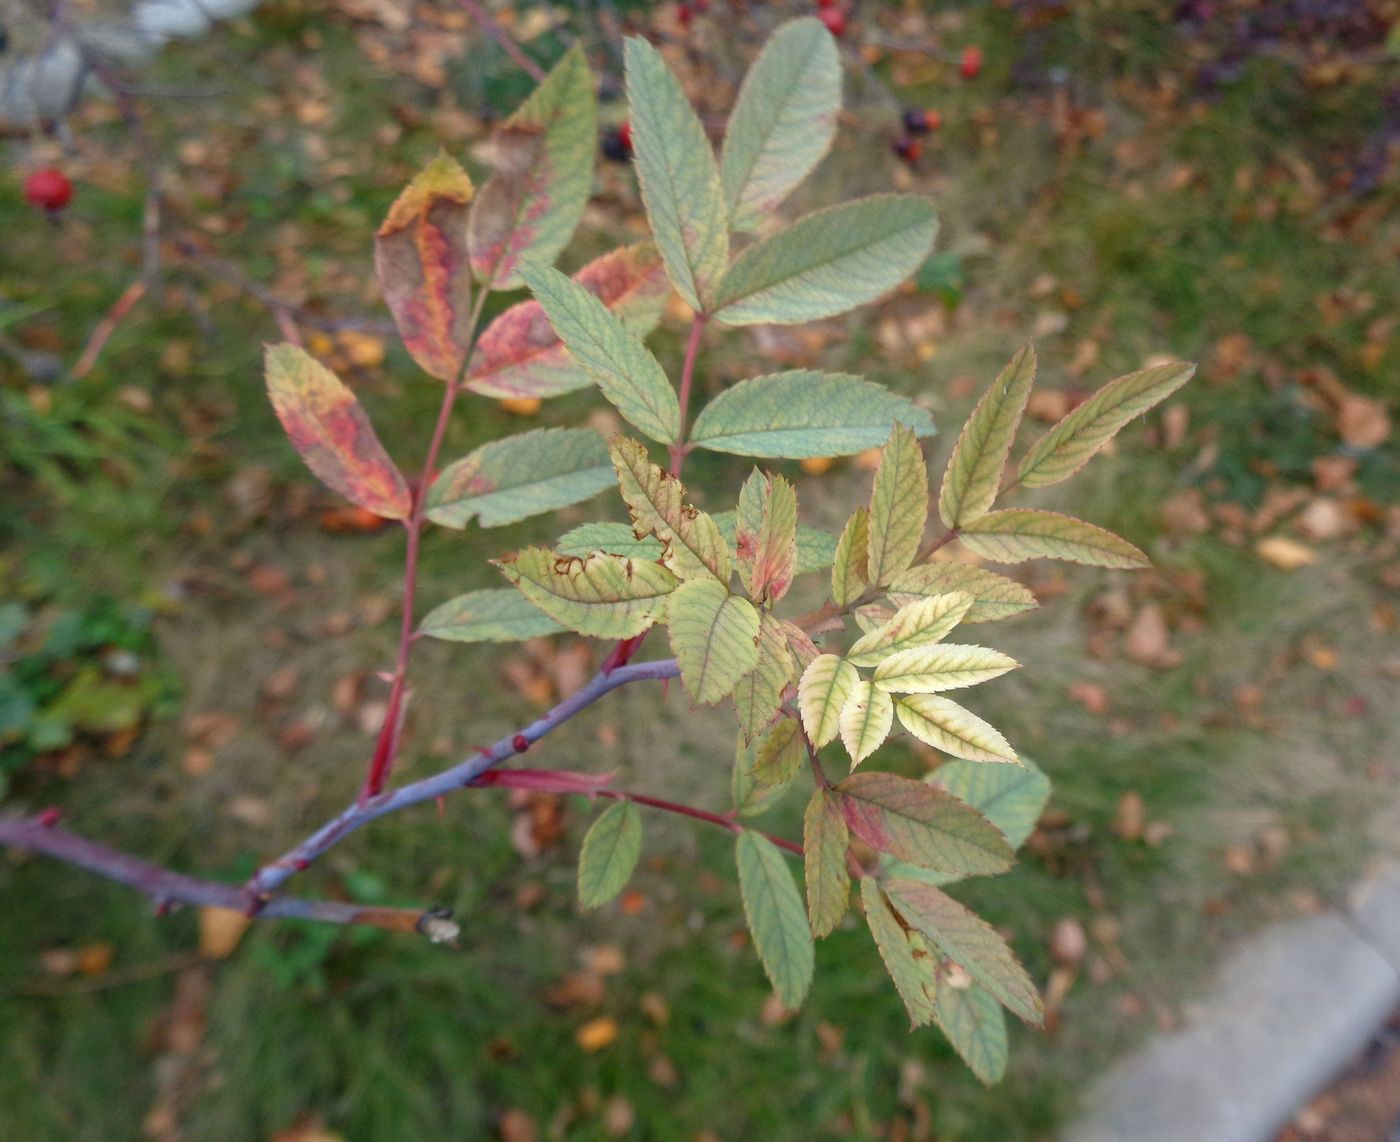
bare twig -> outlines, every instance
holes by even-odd
[[[169,870],[47,824],[41,819],[0,818],[0,845],[46,855],[83,868],[146,894],[162,909],[180,903],[245,911],[250,909],[250,897],[244,886],[206,880]],[[405,932],[424,930],[433,919],[444,918],[436,911],[371,907],[332,901],[316,901],[290,897],[280,897],[260,903],[259,914],[271,918],[296,918],[348,925],[360,925]]]
[[[525,54],[513,37],[489,14],[479,0],[460,0],[462,6],[487,35],[494,40],[519,67],[537,83],[542,82],[546,74],[542,67]]]
[[[78,360],[70,371],[73,379],[81,379],[91,371],[103,349],[119,324],[147,292],[147,282],[144,275],[131,282],[94,328]]]

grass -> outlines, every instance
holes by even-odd
[[[1039,614],[985,633],[1028,666],[970,701],[1054,778],[1053,816],[1012,876],[966,886],[963,897],[1007,931],[1037,980],[1052,976],[1047,934],[1065,916],[1089,926],[1108,978],[1077,978],[1051,1035],[1013,1028],[1011,1074],[985,1092],[934,1032],[906,1035],[907,1020],[855,921],[820,946],[812,1000],[788,1022],[764,1017],[768,986],[743,934],[727,836],[649,816],[641,914],[575,914],[572,861],[590,810],[570,802],[562,848],[523,860],[511,845],[505,795],[489,791],[368,828],[303,877],[306,892],[452,906],[467,922],[461,951],[288,924],[256,926],[230,961],[123,983],[124,971],[178,960],[196,941],[192,916],[153,920],[130,893],[37,860],[6,865],[0,879],[8,911],[0,936],[0,1136],[29,1139],[138,1139],[151,1109],[172,1096],[189,1139],[262,1138],[315,1119],[346,1138],[487,1137],[510,1107],[572,1139],[607,1138],[610,1099],[631,1107],[634,1138],[886,1138],[900,1119],[949,1139],[1047,1138],[1072,1110],[1083,1083],[1158,1025],[1170,1025],[1231,939],[1263,922],[1332,900],[1375,847],[1364,820],[1384,799],[1394,728],[1386,707],[1372,533],[1328,547],[1317,566],[1285,574],[1221,537],[1169,534],[1158,505],[1187,486],[1254,510],[1274,487],[1307,481],[1312,459],[1344,450],[1298,374],[1324,364],[1358,391],[1382,394],[1398,350],[1364,351],[1377,310],[1319,305],[1326,294],[1396,296],[1385,235],[1336,231],[1358,207],[1315,194],[1296,166],[1352,144],[1375,123],[1363,86],[1304,98],[1291,74],[1262,62],[1215,105],[1145,113],[1139,89],[1179,63],[1152,5],[1100,4],[1053,28],[1036,49],[1109,112],[1108,134],[1063,151],[1033,98],[1006,89],[1000,66],[1027,47],[1005,13],[972,8],[959,35],[985,44],[992,66],[978,87],[901,91],[909,101],[958,103],[919,187],[936,193],[970,286],[923,364],[885,352],[869,314],[833,324],[817,353],[826,366],[866,370],[937,406],[936,472],[975,393],[948,382],[990,376],[1046,311],[1063,310],[1065,330],[1040,339],[1043,376],[1088,387],[1161,351],[1204,360],[1203,377],[1184,392],[1192,435],[1169,453],[1138,427],[1069,489],[1043,501],[1119,530],[1152,552],[1160,571],[1138,579],[1074,570]],[[401,552],[397,535],[326,536],[298,497],[308,480],[269,413],[259,380],[260,341],[276,336],[260,309],[200,279],[181,277],[164,306],[144,303],[86,382],[38,386],[0,364],[0,446],[6,458],[1,583],[32,605],[72,605],[96,590],[158,603],[166,662],[183,683],[185,711],[230,710],[241,728],[206,778],[184,773],[181,721],[158,721],[126,757],[90,760],[73,782],[35,773],[10,796],[14,806],[60,802],[79,830],[175,865],[235,878],[352,797],[363,768],[365,736],[335,717],[294,757],[276,739],[288,716],[259,697],[259,680],[280,665],[300,672],[296,710],[325,706],[336,679],[389,659],[391,622],[326,638],[326,620],[394,592]],[[345,310],[365,311],[370,234],[395,191],[439,139],[416,91],[366,69],[352,29],[290,5],[164,66],[171,82],[209,82],[235,62],[280,104],[268,145],[248,147],[268,118],[242,94],[161,108],[161,131],[214,149],[179,173],[191,217],[223,219],[212,241],[264,281],[294,264]],[[141,195],[118,131],[98,123],[81,136],[90,179],[67,231],[36,228],[12,187],[0,192],[0,275],[11,303],[35,310],[9,328],[70,358],[129,277]],[[723,720],[648,691],[622,691],[541,746],[541,763],[623,769],[629,786],[723,807],[729,761]],[[417,773],[519,724],[535,712],[479,650],[423,645],[407,763]],[[357,375],[358,390],[391,450],[412,471],[439,395],[392,346],[385,367]],[[1105,605],[1120,597],[1192,619],[1172,634],[1184,663],[1166,672],[1085,653]],[[889,183],[881,106],[855,108],[878,133],[848,132],[817,184],[831,195]],[[424,547],[423,604],[494,581],[473,537],[432,531]],[[595,1002],[560,1007],[548,995],[598,947],[617,946],[622,964]],[[869,475],[845,466],[798,486],[809,516],[832,524]],[[586,244],[600,251],[636,208],[624,171],[607,169]],[[104,942],[116,951],[108,976],[47,979],[40,954]],[[451,428],[449,458],[522,423],[476,400]],[[208,985],[190,1055],[168,1051],[176,979]],[[273,503],[261,518],[240,519],[228,488],[251,464],[269,469]],[[1173,832],[1158,846],[1117,836],[1114,817],[1129,792]],[[1359,494],[1394,499],[1394,446],[1359,457]],[[717,342],[702,381],[752,372],[754,347],[738,335]],[[294,114],[307,67],[334,93],[330,125],[309,127]],[[292,602],[249,590],[245,563],[275,563],[293,576]],[[1233,380],[1211,366],[1222,337],[1247,334],[1252,364]],[[481,537],[490,555],[559,532],[547,519]],[[691,478],[714,488],[738,483],[744,466],[697,456]],[[537,423],[570,423],[598,406],[588,392],[552,402]],[[1093,716],[1065,696],[1076,680],[1104,686],[1111,711]],[[618,1040],[591,1053],[574,1036],[602,1015],[617,1020]],[[1242,716],[1234,694],[1248,684],[1264,691],[1258,723]],[[1099,344],[1099,361],[1076,377],[1070,367],[1085,340]],[[999,137],[985,145],[967,115],[991,110]],[[769,827],[794,834],[801,800],[794,796]],[[678,326],[654,339],[664,361],[679,359]],[[254,797],[266,819],[229,815],[235,797]],[[880,313],[923,314],[930,300],[901,298]],[[896,746],[891,766],[920,773],[924,759]],[[1258,850],[1261,827],[1286,841],[1276,858]],[[1135,137],[1145,158],[1127,163],[1115,145]],[[1245,850],[1253,871],[1229,871],[1229,849]],[[1029,284],[1048,272],[1055,291],[1032,298]],[[1337,651],[1331,668],[1308,656],[1317,644]],[[479,95],[464,71],[463,106]]]

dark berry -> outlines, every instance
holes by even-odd
[[[922,152],[922,145],[917,139],[907,136],[902,136],[892,142],[892,148],[897,156],[907,164],[912,166],[918,159]]]
[[[51,212],[57,212],[69,204],[73,196],[73,186],[65,174],[55,168],[42,168],[29,173],[24,184],[24,195],[27,202]]]
[[[601,142],[601,149],[603,154],[607,159],[617,162],[627,162],[633,157],[630,128],[625,121],[621,126],[609,129],[604,132]]]
[[[689,3],[682,3],[678,5],[677,12],[678,21],[683,26],[689,26],[693,18],[694,13],[692,7]]]
[[[973,45],[965,48],[962,53],[960,60],[960,72],[964,78],[970,80],[975,78],[979,75],[983,65],[983,53],[980,47]]]

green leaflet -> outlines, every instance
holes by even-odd
[[[553,330],[539,302],[531,297],[508,308],[491,321],[476,342],[464,388],[481,395],[504,398],[547,398],[594,384],[592,376],[579,365]],[[633,333],[642,339],[656,327],[671,291],[659,255],[651,243],[639,243],[612,251],[593,260],[572,276],[574,283],[594,294]]]
[[[959,534],[964,544],[979,555],[997,562],[1013,563],[1039,557],[1055,558],[1088,565],[1124,569],[1142,568],[1151,565],[1146,555],[1129,542],[1099,527],[1060,513],[1031,509],[1011,509],[989,513],[967,524]]]
[[[999,830],[981,814],[945,792],[922,782],[883,772],[857,772],[834,787],[841,796],[841,808],[851,832],[882,853],[925,868],[971,875],[991,874],[1005,871],[1011,864],[1012,850]]]
[[[875,630],[863,636],[852,645],[846,657],[855,666],[874,667],[891,654],[906,649],[938,642],[959,624],[971,608],[973,597],[960,592],[922,597],[902,607],[887,621]]]
[[[447,641],[470,642],[510,642],[557,633],[565,628],[534,607],[517,589],[495,588],[469,592],[439,605],[425,616],[418,628],[422,634]]]
[[[1018,469],[1018,481],[1028,487],[1046,486],[1064,480],[1082,468],[1096,451],[1132,419],[1144,413],[1185,384],[1195,372],[1194,364],[1174,363],[1146,369],[1123,376],[1109,383],[1050,428],[1025,454]]]
[[[778,709],[784,689],[793,679],[797,671],[796,663],[788,644],[786,633],[781,623],[765,610],[760,615],[760,629],[758,641],[758,665],[740,679],[733,693],[741,731],[749,741],[766,726]]]
[[[912,564],[919,550],[927,520],[929,495],[926,465],[915,432],[897,423],[884,447],[875,477],[870,506],[867,579],[870,583],[881,586]]]
[[[737,737],[732,779],[732,793],[735,810],[741,818],[756,817],[772,809],[781,801],[792,786],[792,782],[770,786],[763,786],[756,781],[753,774],[756,753],[759,739],[747,744],[741,733]]]
[[[1036,355],[1033,347],[1029,343],[1016,354],[979,401],[959,436],[945,473],[938,504],[940,518],[952,529],[984,514],[990,509],[999,491],[1002,474],[1026,406],[1036,373]]]
[[[1042,771],[1031,762],[1023,758],[1019,766],[1001,765],[984,765],[973,762],[957,761],[943,764],[928,780],[981,812],[1002,831],[1013,848],[1019,848],[1033,831],[1050,795],[1050,781]]]
[[[867,923],[886,968],[909,1013],[912,1028],[933,1022],[935,1005],[929,995],[935,991],[935,960],[925,952],[916,958],[905,928],[873,877],[864,877],[861,881],[861,899]]]
[[[746,600],[729,594],[725,585],[711,578],[698,578],[682,583],[672,594],[667,613],[671,644],[686,691],[697,704],[713,704],[728,696],[742,677],[757,666],[759,653],[756,643],[760,624],[758,611]]]
[[[884,742],[890,731],[893,720],[893,705],[888,693],[875,688],[869,681],[860,680],[852,688],[841,708],[839,719],[840,737],[852,761],[852,767],[858,765]]]
[[[756,742],[752,772],[755,782],[764,787],[785,786],[795,778],[805,757],[805,750],[796,720],[785,717],[764,732]]]
[[[586,909],[596,908],[616,896],[630,879],[640,856],[642,837],[641,817],[636,805],[629,801],[618,801],[597,817],[588,830],[581,849],[578,871],[578,891],[581,906]]]
[[[652,463],[644,446],[625,437],[614,437],[609,447],[620,490],[633,521],[635,533],[654,533],[665,546],[663,562],[682,579],[711,576],[727,587],[731,574],[730,550],[712,517],[684,503],[685,489],[679,480]]]
[[[916,565],[896,575],[887,586],[886,597],[897,606],[903,606],[919,597],[956,592],[971,595],[975,602],[962,621],[968,623],[995,621],[1035,608],[1038,604],[1033,593],[1020,583],[999,574],[965,564],[948,561],[937,561]]]
[[[866,575],[869,558],[869,509],[862,507],[856,510],[847,522],[838,541],[832,565],[832,599],[838,606],[847,606],[862,595],[868,586]]]
[[[544,548],[530,548],[493,562],[532,604],[565,627],[580,634],[621,639],[642,633],[665,615],[667,599],[679,584],[675,576],[659,564],[598,553],[583,559],[563,557]]]
[[[445,468],[428,490],[427,517],[434,522],[456,528],[464,528],[475,515],[481,527],[500,526],[588,499],[613,484],[613,471],[604,440],[592,429],[549,428],[536,430],[492,441]]]
[[[935,694],[917,694],[900,698],[895,704],[896,714],[907,731],[927,744],[959,758],[975,762],[999,762],[1016,764],[1019,759],[1002,734],[985,721],[951,700]]]
[[[636,334],[595,295],[551,267],[527,262],[519,270],[571,354],[598,385],[605,398],[633,425],[659,443],[672,444],[681,432],[679,404],[661,366]]]
[[[518,289],[520,261],[525,258],[549,265],[568,243],[582,215],[591,190],[597,129],[594,80],[581,45],[576,45],[562,57],[526,102],[494,131],[494,173],[477,196],[466,233],[474,276],[489,289]]]
[[[1003,1079],[1008,1058],[1008,1038],[1004,1015],[996,1000],[988,993],[975,985],[958,989],[946,983],[937,989],[933,1017],[951,1044],[983,1084],[992,1085]]]
[[[892,877],[884,882],[884,889],[898,913],[944,955],[960,965],[972,979],[1011,1011],[1028,1023],[1039,1025],[1043,1018],[1043,1007],[1038,990],[996,930],[935,886]]]
[[[744,380],[720,393],[701,410],[688,437],[692,443],[708,450],[758,457],[795,459],[854,454],[885,442],[894,424],[903,423],[922,437],[935,431],[930,413],[877,384],[849,375],[806,370],[794,370]]]
[[[978,646],[951,644],[935,644],[896,652],[886,658],[874,669],[873,680],[877,687],[890,693],[911,694],[931,693],[976,685],[994,678],[1018,667],[1018,663],[1001,652]]]
[[[795,324],[833,316],[870,302],[889,291],[916,270],[931,250],[938,225],[936,211],[925,198],[888,193],[826,208],[804,217],[781,232],[752,244],[735,259],[720,283],[712,316],[728,325]]]
[[[645,212],[673,285],[682,298],[697,312],[709,312],[716,288],[728,262],[728,215],[714,154],[705,131],[679,84],[655,48],[641,38],[631,37],[625,43],[626,86],[637,173]]]
[[[736,854],[742,900],[756,950],[778,997],[786,1007],[793,1008],[800,1004],[810,985],[814,967],[814,952],[803,901],[780,851],[762,835],[746,830],[737,837]]]
[[[663,544],[651,535],[638,539],[629,525],[615,522],[593,522],[579,525],[560,537],[554,548],[561,555],[582,557],[596,551],[651,561],[660,561],[663,553]]]
[[[751,599],[761,605],[775,603],[786,593],[795,575],[797,558],[797,500],[792,484],[781,477],[763,473],[755,469],[742,487],[736,518],[735,543],[740,578]]]
[[[794,574],[798,576],[822,570],[831,566],[836,545],[836,538],[820,529],[799,523],[797,529],[797,547]],[[734,509],[713,514],[713,519],[732,552],[736,547],[737,513]]]
[[[841,101],[841,68],[833,37],[818,20],[808,17],[789,21],[778,28],[768,40],[745,76],[726,128],[720,162],[723,191],[733,227],[748,228],[776,206],[806,177],[831,147]]]
[[[841,711],[852,691],[860,680],[856,669],[837,655],[824,654],[812,660],[805,670],[799,683],[799,704],[806,733],[815,748],[820,748],[835,738],[839,730]]]
[[[838,804],[824,789],[814,789],[804,814],[804,865],[809,926],[813,937],[821,938],[833,931],[844,915],[849,903],[850,881],[846,861],[849,833]]]

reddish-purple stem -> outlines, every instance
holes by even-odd
[[[697,313],[693,319],[682,370],[678,395],[680,414],[680,431],[677,439],[670,449],[670,475],[679,476],[687,448],[685,444],[688,410],[695,368],[706,318],[703,314]]]
[[[365,784],[360,795],[361,803],[382,791],[396,756],[405,713],[403,704],[409,660],[413,643],[414,609],[421,537],[425,517],[427,494],[434,477],[436,463],[458,390],[456,380],[446,385],[436,424],[430,441],[421,476],[414,492],[411,514],[404,524],[407,534],[400,637],[388,705]]]
[[[527,56],[515,41],[485,9],[477,0],[461,0],[462,5],[471,17],[506,53],[511,59],[537,83],[542,82],[545,77],[545,72],[541,67]]]
[[[595,795],[599,797],[630,802],[714,824],[736,834],[744,832],[745,828],[730,816],[647,795],[612,789],[598,789]],[[768,833],[761,834],[778,847],[798,856],[803,856],[802,846],[790,840]]]

